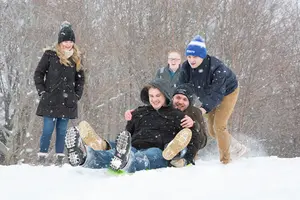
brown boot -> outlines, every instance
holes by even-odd
[[[173,140],[169,143],[162,153],[163,157],[167,160],[171,160],[172,159],[181,151],[188,145],[192,137],[192,131],[189,129],[188,128],[184,128],[178,133],[177,134]]]
[[[106,150],[108,145],[107,146],[107,142],[99,136],[98,136],[94,130],[90,125],[89,123],[85,121],[81,121],[78,126],[78,128],[80,136],[85,144],[88,146],[89,146],[95,150]]]

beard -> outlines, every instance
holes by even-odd
[[[182,111],[186,110],[185,109],[185,105],[177,103],[176,103],[174,107],[177,109],[181,110]]]

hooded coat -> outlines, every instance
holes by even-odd
[[[183,129],[180,124],[185,115],[183,112],[172,107],[171,96],[172,91],[171,90],[169,84],[166,84],[166,81],[162,79],[156,79],[149,84],[158,89],[163,93],[166,98],[167,105],[162,107],[158,110],[156,110],[150,105],[148,93],[149,87],[144,87],[141,92],[141,100],[147,105],[139,107],[133,111],[131,120],[127,122],[126,130],[130,132],[132,137],[132,146],[138,149],[145,149],[153,147],[157,147],[164,151],[165,146],[173,139],[179,131]],[[199,134],[192,129],[193,134],[192,139],[187,148],[187,152],[184,157],[190,164],[195,156],[199,147],[199,141],[198,136]]]

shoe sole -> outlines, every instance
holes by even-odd
[[[162,153],[164,159],[169,160],[173,159],[174,157],[188,145],[192,137],[192,132],[190,129],[186,128],[177,133],[177,134],[175,137],[168,145],[164,150]]]
[[[99,137],[89,123],[85,121],[81,121],[78,126],[80,136],[85,144],[90,147],[94,149],[95,150],[106,150],[106,142],[100,137]]]
[[[76,150],[78,141],[78,138],[76,138],[76,130],[68,130],[66,136],[65,141],[66,149],[67,147],[68,157],[67,155],[70,164],[73,166],[78,166],[79,164],[79,156]]]
[[[128,155],[129,156],[131,149],[131,135],[127,131],[123,131],[120,135],[119,137],[121,137],[127,137],[121,140],[122,139],[118,138],[120,139],[117,141],[115,154],[110,163],[110,168],[113,170],[120,170],[124,168],[127,164],[129,159]],[[126,149],[121,148],[118,146],[124,146],[119,144],[120,140],[123,141],[127,141],[127,143],[126,148],[127,146],[130,148]],[[125,164],[122,162],[126,161],[126,163]]]

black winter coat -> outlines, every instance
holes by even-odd
[[[35,71],[34,75],[34,79],[37,90],[39,95],[41,95],[41,99],[38,106],[36,114],[39,116],[44,116],[56,118],[68,118],[73,119],[78,117],[78,113],[77,102],[81,97],[83,92],[84,80],[84,73],[82,69],[77,72],[76,70],[75,63],[71,60],[73,66],[66,66],[60,63],[59,58],[55,51],[47,50],[43,55]]]
[[[161,148],[159,149],[163,150],[168,143],[173,139],[179,131],[183,129],[180,124],[181,124],[181,120],[185,114],[179,110],[176,109],[171,106],[163,107],[159,110],[155,110],[152,106],[141,106],[136,109],[132,114],[132,120],[127,122],[126,130],[130,132],[132,137],[132,146],[138,149],[145,149],[153,147]],[[200,145],[199,133],[192,129],[193,135],[190,143],[187,148],[188,150],[185,156],[186,160],[190,163],[192,161],[198,150]]]
[[[202,103],[202,107],[208,112],[209,112],[219,105],[223,99],[223,97],[233,92],[238,86],[238,82],[236,76],[231,69],[227,67],[218,59],[212,56],[207,55],[199,67],[193,69],[187,61],[183,62],[180,74],[179,81],[178,85],[185,83],[190,83],[193,85],[194,91],[196,95]]]

